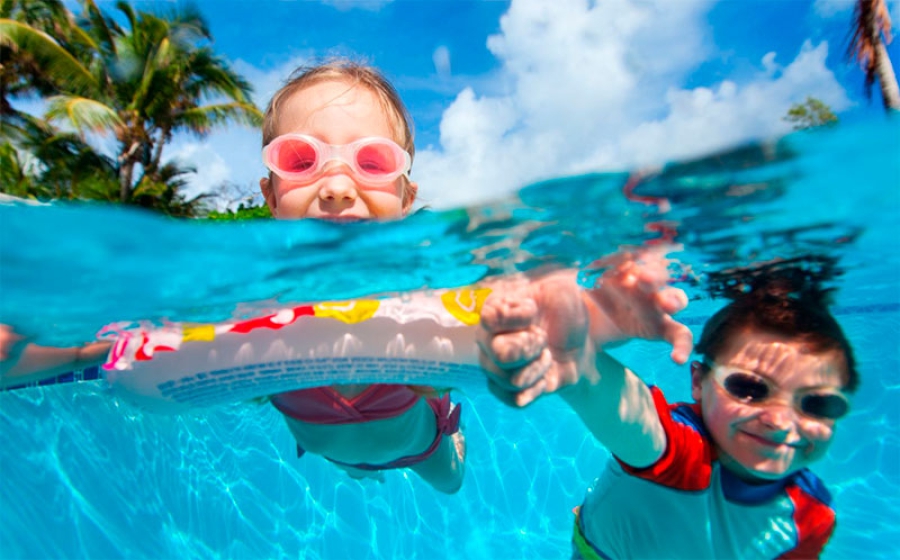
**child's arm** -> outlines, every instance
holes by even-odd
[[[68,372],[102,364],[110,348],[110,342],[97,342],[78,347],[60,348],[39,346],[28,342],[6,325],[0,325],[0,388],[44,380]]]
[[[665,442],[649,390],[639,378],[601,350],[605,345],[635,337],[666,341],[673,345],[672,357],[678,363],[686,362],[692,347],[692,337],[688,328],[673,320],[671,315],[687,306],[683,291],[667,286],[667,263],[660,253],[645,252],[638,254],[623,254],[607,261],[608,269],[595,289],[583,290],[577,285],[575,272],[560,273],[525,284],[496,287],[483,308],[479,341],[482,365],[488,373],[490,388],[501,400],[515,406],[524,406],[543,394],[557,392],[568,402],[599,441],[628,464],[639,467],[651,464],[662,454]]]

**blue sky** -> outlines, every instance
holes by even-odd
[[[746,141],[783,134],[790,128],[781,118],[792,104],[812,95],[828,103],[845,121],[863,117],[878,118],[882,111],[877,92],[871,103],[863,97],[862,73],[844,57],[853,2],[849,0],[551,0],[478,1],[474,0],[201,0],[195,3],[208,19],[217,49],[256,87],[255,99],[261,108],[294,67],[331,55],[348,55],[377,65],[396,85],[415,120],[418,153],[413,170],[423,202],[439,208],[490,200],[539,179],[598,170],[618,170],[700,155]],[[264,172],[259,156],[260,132],[234,126],[202,139],[179,137],[166,153],[199,168],[191,189],[198,193],[227,181],[250,193]],[[166,11],[178,3],[165,1],[134,1],[138,9]],[[895,26],[900,29],[900,0],[888,0]],[[898,47],[895,41],[888,49],[898,70]],[[114,11],[114,1],[97,0],[104,9]]]

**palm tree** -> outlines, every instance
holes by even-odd
[[[152,178],[159,173],[163,147],[176,131],[186,131],[203,137],[215,126],[234,121],[254,125],[261,124],[262,115],[250,100],[251,86],[208,48],[197,43],[211,39],[207,24],[198,11],[189,7],[166,18],[134,10],[128,3],[121,1],[116,5],[127,23],[125,28],[100,11],[93,0],[83,0],[82,27],[95,45],[90,66],[96,85],[92,90],[81,93],[68,92],[49,98],[48,118],[60,120],[82,132],[95,131],[112,133],[117,143],[117,162],[121,202],[129,202],[133,189],[144,177],[135,177],[136,168]],[[222,103],[206,103],[206,99],[223,99]]]
[[[885,45],[891,41],[891,22],[888,10],[884,0],[858,0],[855,7],[851,43],[847,54],[858,59],[866,74],[865,83],[867,95],[871,98],[871,88],[877,78],[881,89],[883,103],[886,110],[900,110],[900,89]]]
[[[38,197],[116,200],[153,208],[177,215],[190,215],[200,209],[203,199],[187,200],[176,192],[185,184],[184,175],[192,170],[162,163],[163,148],[179,130],[202,136],[216,126],[233,121],[259,125],[262,113],[249,101],[250,86],[203,42],[211,40],[207,24],[196,10],[188,8],[167,18],[136,11],[126,2],[117,2],[124,26],[102,12],[93,0],[82,0],[82,15],[76,19],[59,0],[0,0],[0,132],[1,164],[8,164],[12,174],[0,189],[30,190],[25,194]],[[32,94],[50,97],[47,118],[64,122],[79,134],[64,133],[12,108],[8,98]],[[85,139],[88,130],[110,134],[118,143],[113,159],[94,151]]]

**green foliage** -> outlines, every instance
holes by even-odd
[[[802,130],[822,126],[838,124],[838,118],[832,111],[829,106],[820,100],[810,96],[808,96],[804,102],[795,104],[790,108],[783,120],[792,123],[794,130]]]
[[[94,87],[93,77],[88,70],[55,40],[45,32],[35,29],[27,24],[7,19],[0,19],[0,45],[4,54],[4,62],[10,65],[1,69],[8,90],[12,93],[24,94],[32,89],[45,92],[60,87]]]
[[[209,212],[206,216],[207,219],[214,220],[242,220],[265,219],[271,219],[272,215],[267,205],[263,204],[259,206],[241,204],[236,211],[228,210],[222,212],[215,210]]]
[[[5,169],[1,191],[37,198],[93,199],[133,204],[178,216],[196,216],[205,212],[205,197],[186,198],[180,191],[187,184],[186,175],[196,171],[163,161],[163,149],[178,131],[203,136],[215,127],[234,123],[261,125],[262,114],[250,101],[251,86],[211,49],[212,38],[202,14],[191,6],[180,6],[164,16],[138,10],[125,1],[113,4],[119,18],[108,15],[95,0],[81,0],[82,12],[77,18],[60,0],[0,0],[0,161]],[[39,123],[11,107],[10,98],[38,94],[48,101],[47,121]],[[116,141],[113,157],[104,156],[85,141],[85,132],[99,132]]]
[[[7,142],[0,144],[0,192],[23,198],[34,198],[34,194],[37,190],[37,186],[27,171],[27,164],[10,143]]]
[[[148,209],[155,210],[168,215],[178,217],[197,217],[205,213],[205,200],[208,195],[200,195],[193,198],[187,198],[181,191],[187,184],[186,175],[195,171],[192,167],[181,167],[173,162],[169,162],[154,174],[145,175],[131,193],[131,203]]]
[[[17,196],[42,200],[59,199],[72,200],[76,199],[109,200],[117,194],[117,184],[114,162],[96,152],[77,135],[58,131],[43,121],[22,113],[15,121],[5,123],[0,132],[0,191]]]

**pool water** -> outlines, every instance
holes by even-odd
[[[812,469],[830,486],[838,513],[838,526],[825,558],[894,558],[900,532],[900,302],[900,260],[893,247],[900,235],[900,136],[897,123],[878,120],[756,144],[695,161],[675,163],[655,173],[615,173],[556,179],[522,189],[516,196],[478,207],[421,213],[401,223],[342,226],[309,222],[213,223],[177,222],[120,208],[0,205],[0,320],[46,344],[74,344],[91,338],[101,324],[128,319],[215,321],[255,314],[287,303],[467,285],[493,275],[561,266],[586,267],[585,283],[592,278],[591,261],[619,247],[673,240],[682,244],[678,282],[694,299],[682,318],[697,334],[705,319],[723,302],[707,295],[709,274],[734,266],[812,253],[834,259],[844,273],[835,279],[835,313],[855,347],[863,383],[828,455]],[[466,479],[458,495],[441,495],[406,471],[388,471],[385,482],[351,480],[318,456],[295,457],[293,440],[274,408],[245,402],[175,417],[144,412],[110,395],[100,380],[0,392],[0,558],[230,558],[385,559],[406,558],[537,559],[569,556],[572,513],[608,456],[557,397],[543,399],[523,411],[505,408],[478,386],[459,393],[468,448]],[[615,350],[616,356],[674,399],[688,399],[688,370],[671,363],[662,344],[632,343]]]

